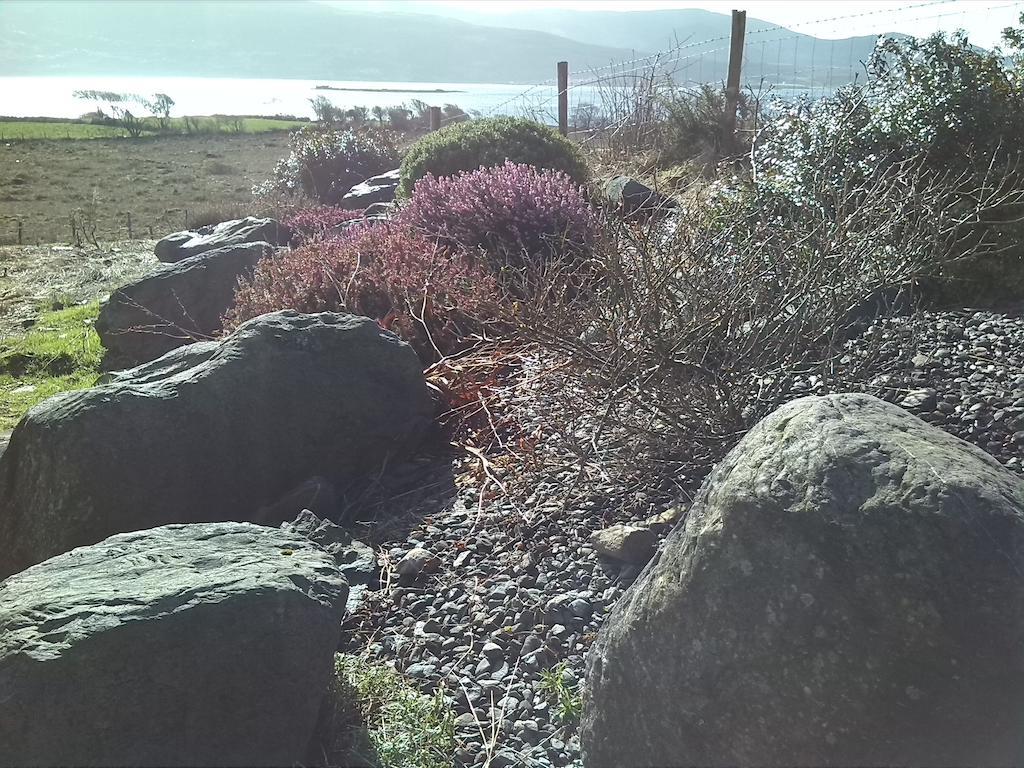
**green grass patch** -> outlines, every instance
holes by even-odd
[[[322,763],[349,768],[446,768],[452,766],[455,747],[454,712],[442,694],[427,696],[418,691],[399,673],[385,665],[371,663],[361,657],[338,653],[335,658],[335,678],[328,708],[321,721]]]
[[[96,125],[86,123],[66,122],[0,121],[0,140],[55,139],[76,139],[113,138],[125,135],[123,130],[114,126]]]
[[[552,668],[541,672],[541,687],[553,708],[554,715],[558,724],[575,726],[579,724],[582,711],[582,698],[579,683],[567,681],[565,672],[568,667],[564,661]]]
[[[274,118],[242,118],[243,133],[261,133],[295,129],[309,124],[308,121],[303,121],[285,120]]]
[[[32,406],[57,393],[93,386],[100,374],[99,369],[103,348],[93,326],[99,310],[99,301],[90,304],[45,312],[36,324],[24,336],[0,342],[0,430],[10,430]]]
[[[161,132],[156,119],[146,119],[142,137],[182,134],[204,135],[226,133],[255,134],[288,130],[309,124],[303,121],[273,118],[233,117],[214,116],[208,117],[170,118],[167,131]],[[85,139],[126,137],[128,132],[116,126],[76,121],[46,121],[0,120],[0,140]]]

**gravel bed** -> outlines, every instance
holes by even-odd
[[[392,664],[428,693],[441,689],[452,701],[457,718],[458,766],[578,766],[579,748],[574,724],[561,722],[556,702],[543,685],[545,670],[555,670],[571,686],[582,679],[585,655],[613,604],[638,575],[639,568],[598,559],[589,542],[590,534],[615,521],[658,514],[674,503],[668,487],[653,480],[650,494],[623,491],[611,481],[606,492],[567,503],[579,466],[549,459],[534,466],[495,462],[493,483],[504,481],[508,491],[488,499],[477,461],[433,461],[426,493],[401,495],[389,511],[391,522],[366,532],[385,560],[384,583],[349,622],[348,649]],[[848,344],[839,371],[869,358],[868,370],[886,370],[843,385],[881,396],[990,453],[1011,470],[1024,473],[1024,322],[1019,315],[964,311],[927,313],[879,322]],[[560,419],[540,384],[519,397],[519,420],[526,433],[536,430],[556,454]],[[803,381],[796,394],[826,391],[821,382]]]
[[[845,362],[865,353],[874,343],[884,359],[900,362],[896,371],[869,379],[863,389],[902,406],[922,419],[981,448],[1014,472],[1024,472],[1024,319],[1016,313],[964,312],[927,312],[915,317],[889,319],[868,329],[862,337],[849,345]]]

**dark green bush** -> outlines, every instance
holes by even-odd
[[[578,183],[583,183],[588,175],[582,154],[574,144],[553,129],[527,119],[503,117],[481,119],[450,125],[417,141],[410,149],[401,165],[401,179],[398,191],[399,197],[410,198],[415,182],[429,173],[437,177],[451,176],[483,167],[502,165],[507,161],[562,172]]]

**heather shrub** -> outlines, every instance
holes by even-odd
[[[495,305],[497,290],[493,277],[473,262],[393,221],[384,224],[356,226],[340,237],[314,241],[278,257],[272,256],[261,261],[250,279],[242,281],[236,291],[234,307],[226,314],[224,327],[228,330],[257,315],[288,308],[302,312],[345,311],[372,318],[411,344],[425,365],[467,347],[470,337],[499,315]]]
[[[584,189],[563,172],[551,170],[542,171],[528,165],[507,161],[502,165],[466,172],[453,177],[426,176],[416,183],[412,198],[399,214],[401,220],[414,230],[436,242],[452,248],[483,255],[490,268],[498,274],[510,268],[520,272],[524,266],[539,267],[556,258],[561,263],[578,263],[589,255],[601,240],[602,224],[597,213],[588,203]]]
[[[507,161],[530,165],[540,169],[561,171],[578,183],[585,182],[587,175],[586,166],[580,150],[570,141],[551,128],[527,119],[503,117],[482,119],[452,124],[417,141],[409,150],[401,164],[401,179],[398,191],[400,197],[409,198],[416,182],[429,174],[438,177],[454,176],[458,173],[501,164]]]
[[[362,211],[352,211],[333,206],[323,205],[314,205],[305,208],[294,210],[281,222],[293,232],[293,244],[302,244],[315,240],[321,240],[327,238],[335,227],[344,222],[362,219]]]
[[[306,126],[294,132],[290,137],[288,157],[278,162],[271,179],[255,188],[253,193],[260,195],[276,192],[295,193],[300,192],[323,203],[335,204],[354,185],[369,177],[394,168],[398,163],[398,155],[391,134],[381,128],[367,127],[359,131],[326,129],[319,126]]]

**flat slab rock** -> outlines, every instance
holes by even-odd
[[[928,425],[898,407],[864,394],[801,398],[782,407],[756,425],[709,476],[685,518],[608,617],[588,655],[587,686],[580,736],[584,764],[591,768],[632,766],[847,765],[1024,765],[1024,482],[979,449]]]
[[[395,169],[370,178],[352,187],[342,198],[340,202],[341,207],[350,210],[364,209],[373,204],[388,203],[394,200],[397,188],[400,182],[400,169]]]
[[[53,558],[0,582],[0,763],[22,765],[242,766],[289,765],[304,760],[331,672],[349,587],[329,554],[295,533],[243,523],[213,523],[167,526],[114,536]]]
[[[250,217],[228,221],[192,230],[181,231],[168,235],[156,243],[154,251],[158,260],[167,263],[172,263],[215,249],[238,244],[263,241],[275,245],[287,245],[290,238],[290,231],[274,219]]]

